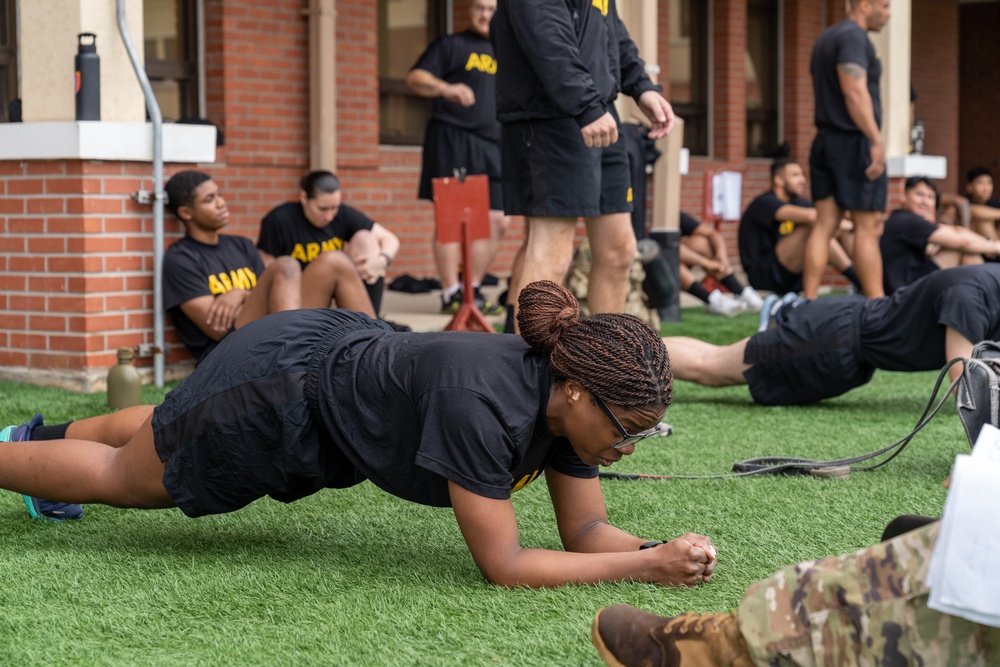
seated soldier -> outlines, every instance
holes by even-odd
[[[771,165],[771,189],[760,195],[748,206],[741,219],[738,231],[738,242],[741,264],[751,285],[758,290],[767,290],[781,294],[801,291],[806,243],[810,230],[816,219],[816,211],[811,202],[803,198],[806,188],[806,179],[800,164],[781,157]],[[839,239],[835,237],[830,241],[829,264],[849,279],[860,293],[861,287],[851,259]]]
[[[856,295],[831,296],[809,301],[800,299],[773,312],[771,327],[731,345],[719,346],[689,337],[664,337],[675,378],[713,387],[748,385],[753,401],[762,405],[804,405],[834,397],[867,383],[877,369],[909,372],[939,370],[953,357],[969,357],[974,343],[984,340],[997,340],[1000,335],[1000,264],[988,264],[937,271],[885,297],[870,300]],[[958,363],[951,370],[953,381],[962,370]]]
[[[312,171],[301,179],[298,201],[285,203],[274,208],[262,219],[257,246],[267,264],[275,257],[288,255],[298,260],[303,269],[323,253],[330,251],[346,252],[366,286],[374,311],[379,312],[384,291],[384,277],[388,267],[398,251],[400,243],[396,235],[355,208],[342,203],[343,195],[338,177],[328,171]]]
[[[229,221],[229,211],[218,187],[208,174],[198,171],[181,171],[174,175],[165,186],[170,209],[185,226],[185,236],[166,249],[163,265],[163,289],[164,307],[171,316],[179,336],[198,364],[230,332],[270,313],[301,308],[329,307],[332,298],[341,307],[374,316],[367,294],[351,263],[345,259],[317,263],[303,272],[298,263],[289,257],[279,258],[266,267],[251,241],[244,237],[218,233]]]
[[[963,227],[936,224],[937,190],[932,181],[924,176],[914,176],[907,179],[904,186],[904,198],[902,208],[893,211],[886,220],[880,242],[880,248],[883,259],[883,278],[885,294],[892,294],[895,290],[937,270],[963,265],[983,263],[983,254],[996,255],[997,243]]]
[[[745,308],[754,312],[760,312],[763,300],[753,287],[742,285],[733,273],[728,258],[723,237],[711,225],[700,223],[688,214],[680,212],[680,227],[681,237],[679,249],[680,260],[679,273],[682,288],[705,303],[709,313],[732,316]],[[695,277],[691,269],[699,266],[706,274],[726,287],[736,298],[726,297],[718,288],[710,292]]]
[[[981,167],[976,167],[968,172],[966,189],[970,202],[971,226],[972,230],[987,238],[1000,240],[1000,231],[997,226],[1000,221],[1000,200],[993,198],[994,186],[992,173],[988,169]]]

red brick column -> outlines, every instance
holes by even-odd
[[[809,150],[815,133],[814,116],[814,98],[810,68],[810,62],[813,46],[824,27],[824,18],[816,3],[806,0],[784,0],[784,85],[782,93],[782,100],[784,107],[784,136],[791,148],[791,157],[807,167]]]
[[[101,389],[106,369],[115,363],[117,348],[153,343],[152,220],[149,207],[136,204],[129,193],[152,187],[150,164],[108,161],[55,160],[51,161],[0,161],[0,307],[6,315],[0,321],[0,371],[7,377],[28,379],[85,391]],[[175,342],[168,362],[188,357]],[[147,358],[138,365],[150,365]]]
[[[713,89],[712,125],[714,133],[713,146],[714,158],[723,161],[744,161],[746,154],[746,85],[745,62],[747,42],[746,36],[747,9],[745,0],[716,0],[713,4],[713,36],[712,70],[714,74]]]

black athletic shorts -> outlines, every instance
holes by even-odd
[[[629,161],[624,139],[619,135],[617,143],[605,148],[588,148],[584,143],[580,126],[571,118],[509,122],[502,125],[501,146],[505,214],[544,217],[595,217],[599,215],[632,211],[632,193]]]
[[[886,211],[888,179],[886,171],[874,181],[870,181],[863,172],[870,164],[870,142],[861,132],[819,131],[813,142],[809,159],[810,177],[812,185],[812,197],[814,202],[833,196],[838,206],[845,210],[882,212]]]
[[[167,492],[185,514],[192,517],[234,511],[265,495],[289,503],[327,487],[342,488],[362,481],[354,466],[340,453],[319,418],[316,402],[318,377],[323,361],[334,344],[347,332],[368,328],[384,328],[383,324],[356,312],[332,309],[300,310],[277,313],[248,324],[225,337],[204,362],[154,409],[152,424],[156,452],[165,466],[163,482]]]
[[[802,290],[802,274],[793,273],[780,264],[776,257],[772,261],[746,270],[747,278],[750,285],[758,290],[768,290],[780,295],[790,292],[798,292]]]
[[[425,133],[422,157],[422,170],[418,193],[420,199],[433,200],[432,178],[453,176],[453,169],[464,167],[468,175],[486,174],[489,178],[490,210],[503,210],[503,204],[501,178],[501,164],[499,144],[472,132],[432,119],[428,124]]]
[[[820,298],[788,310],[782,324],[777,327],[752,336],[745,347],[744,362],[753,366],[743,373],[754,401],[762,405],[804,405],[837,396],[869,382],[875,369],[863,360],[860,335],[860,324],[865,298],[857,295]]]

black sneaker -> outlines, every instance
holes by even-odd
[[[442,296],[441,314],[456,314],[458,311],[462,303],[462,290],[460,289],[453,294],[447,300]]]
[[[477,308],[485,315],[489,316],[502,314],[504,311],[504,307],[499,303],[495,303],[486,298],[478,286],[474,291],[474,297]]]

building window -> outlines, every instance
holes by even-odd
[[[16,57],[17,53],[16,42],[16,29],[14,0],[0,0],[0,122],[8,122],[11,103],[18,97],[17,86],[18,75]]]
[[[747,141],[747,157],[773,157],[780,141],[779,130],[779,24],[779,0],[748,0],[746,71]]]
[[[164,120],[171,121],[200,116],[198,101],[197,32],[195,0],[144,0],[143,14],[144,20],[144,46],[145,68]]]
[[[684,145],[693,155],[707,155],[709,140],[708,104],[709,94],[709,14],[710,2],[705,0],[670,0],[669,7],[670,40],[669,45],[669,65],[670,101],[676,114],[684,119]]]
[[[422,143],[425,125],[431,114],[431,100],[415,95],[405,84],[406,74],[429,43],[446,31],[447,4],[442,0],[378,0],[379,87],[380,95],[380,141],[385,144],[418,145]]]

